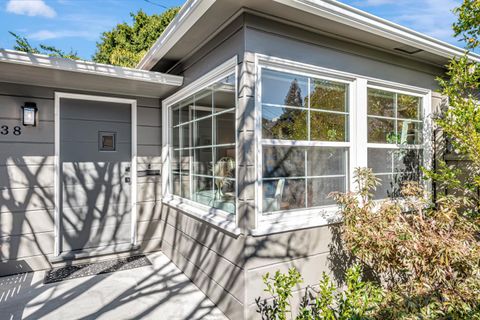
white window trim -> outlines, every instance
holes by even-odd
[[[266,142],[273,145],[291,145],[291,143],[277,140],[261,140],[262,129],[261,112],[262,107],[261,100],[261,68],[267,68],[273,70],[349,84],[349,142],[314,142],[308,141],[296,142],[296,145],[309,146],[331,146],[348,148],[347,186],[348,190],[353,191],[354,187],[352,179],[355,167],[367,167],[367,148],[373,144],[367,144],[367,87],[422,97],[423,107],[423,133],[425,138],[423,142],[424,158],[424,167],[430,169],[432,160],[433,148],[431,137],[432,128],[431,109],[431,90],[427,89],[364,76],[297,62],[285,59],[255,53],[255,132],[255,168],[256,172],[255,201],[255,225],[251,233],[255,235],[268,234],[332,224],[342,221],[341,213],[337,205],[292,210],[269,213],[261,213],[263,203],[262,180],[262,147]],[[431,183],[425,182],[428,192],[432,189]],[[396,145],[389,145],[391,149]]]
[[[233,215],[227,212],[198,203],[172,194],[171,189],[171,168],[170,155],[172,150],[170,126],[171,122],[170,110],[173,105],[205,88],[210,85],[233,73],[235,78],[235,115],[237,114],[238,106],[238,57],[234,56],[198,79],[167,98],[162,101],[162,132],[163,136],[162,141],[162,172],[167,173],[162,175],[162,193],[163,197],[162,202],[167,205],[175,208],[187,214],[205,221],[230,233],[238,236],[241,232],[238,226],[238,214]],[[238,159],[237,157],[235,172],[235,204],[236,212],[238,212]],[[237,131],[237,122],[235,128],[235,147],[238,146]],[[235,152],[238,153],[237,147]]]

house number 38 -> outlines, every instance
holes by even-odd
[[[21,127],[17,126],[13,127],[13,129],[11,129],[7,126],[6,125],[2,125],[1,127],[0,125],[0,134],[2,135],[6,135],[10,134],[17,135],[15,136],[21,135]]]

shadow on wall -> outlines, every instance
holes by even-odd
[[[52,165],[45,158],[35,166],[28,165],[16,158],[14,165],[9,160],[9,167],[4,169],[9,179],[2,179],[2,189],[0,193],[1,225],[1,256],[0,271],[8,273],[19,273],[15,276],[0,277],[0,314],[10,314],[10,319],[37,319],[46,317],[56,309],[80,297],[84,292],[97,286],[109,278],[112,274],[93,277],[83,282],[81,286],[71,288],[63,292],[52,291],[52,285],[44,285],[42,279],[35,281],[33,273],[27,273],[34,268],[38,270],[38,265],[30,266],[31,260],[46,267],[53,248],[53,187],[43,185],[39,178],[44,170],[48,171]],[[119,164],[108,166],[99,164],[87,173],[81,168],[81,164],[75,163],[76,188],[75,192],[65,193],[64,203],[75,209],[77,202],[87,197],[89,202],[102,204],[89,207],[87,211],[82,210],[75,212],[83,221],[67,220],[63,222],[64,227],[72,227],[80,237],[70,236],[64,238],[65,245],[86,246],[95,245],[104,240],[98,237],[107,227],[113,226],[113,237],[123,232],[124,218],[120,215],[101,215],[110,212],[111,203],[101,201],[103,196],[109,196],[109,192],[99,192],[111,186],[113,173],[118,170]],[[154,265],[152,272],[147,273],[109,302],[103,303],[102,307],[85,317],[95,318],[128,303],[133,303],[140,297],[154,296],[162,292],[162,299],[151,306],[143,308],[136,318],[147,317],[158,306],[193,292],[189,282],[175,278],[181,273],[167,264]],[[147,222],[141,225],[147,228],[141,231],[140,240],[151,240],[155,249],[159,249],[169,231],[169,210],[162,210],[162,206],[153,204],[153,208],[140,204],[139,207],[148,209],[139,209],[139,220]],[[186,319],[201,319],[210,313],[213,307],[207,302],[209,298],[192,301],[195,305]],[[48,211],[48,221],[39,221],[38,210]],[[196,256],[196,261],[202,261],[207,255],[206,251],[197,255],[194,248],[190,253]],[[182,225],[182,216],[175,221],[175,230],[180,230]],[[23,186],[23,193],[17,192],[20,182]],[[174,242],[174,246],[181,246],[184,242],[180,239],[179,243]],[[28,304],[29,308],[27,318],[23,315]],[[165,272],[160,279],[152,275]],[[32,300],[39,308],[31,308]],[[113,240],[105,244],[118,244]],[[197,270],[190,277],[196,278]],[[161,188],[156,183],[154,189]],[[178,239],[178,232],[173,238]],[[45,236],[50,240],[44,242]],[[217,240],[211,239],[211,244]],[[126,209],[122,207],[119,212]],[[110,224],[106,223],[110,218]]]
[[[41,180],[53,172],[53,164],[48,157],[31,157],[39,160],[33,164],[24,160],[30,157],[7,158],[2,161],[5,165],[0,165],[0,260],[0,274],[7,274],[30,271],[32,270],[28,262],[21,258],[34,256],[46,264],[48,255],[52,253],[49,246],[53,244],[53,185]]]

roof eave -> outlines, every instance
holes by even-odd
[[[25,65],[34,67],[65,71],[110,77],[159,84],[163,84],[171,86],[181,86],[183,82],[183,77],[179,76],[149,71],[97,63],[80,60],[73,60],[55,57],[51,57],[46,55],[28,53],[12,50],[0,49],[0,63],[5,63]]]
[[[463,49],[381,18],[337,1],[333,0],[271,0],[284,5],[310,13],[313,13],[321,17],[354,27],[372,34],[394,40],[407,45],[413,46],[424,51],[449,59],[462,56],[468,52]],[[181,9],[177,16],[142,59],[136,67],[140,69],[149,70],[153,68],[157,62],[161,60],[168,52],[209,8],[217,1],[215,0],[188,0]],[[473,53],[468,53],[469,58],[473,61],[480,62],[480,55]]]

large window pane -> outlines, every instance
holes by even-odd
[[[195,138],[194,145],[195,147],[204,146],[209,146],[213,144],[212,125],[213,125],[212,118],[213,117],[209,117],[204,119],[195,121],[194,123],[195,129]]]
[[[172,107],[172,124],[171,131],[172,135],[171,144],[173,151],[170,158],[171,168],[172,194],[192,200],[199,203],[231,213],[235,213],[235,205],[236,183],[235,179],[236,159],[236,131],[235,127],[236,115],[236,98],[235,77],[233,74],[200,91]]]
[[[407,175],[411,172],[413,180],[417,180],[421,170],[420,170],[423,160],[423,149],[399,149],[396,153],[395,161],[394,165],[397,172],[401,172]]]
[[[296,147],[286,146],[263,146],[263,174],[264,178],[279,177],[301,177],[305,176],[305,149]]]
[[[348,85],[328,80],[307,77],[268,70],[262,70],[262,139],[284,140],[280,145],[262,145],[262,164],[263,212],[272,212],[315,207],[334,204],[333,200],[328,199],[328,193],[335,191],[345,191],[347,183],[347,168],[348,148],[340,147],[321,147],[319,142],[343,142],[348,141],[349,104]],[[299,142],[310,141],[302,146],[294,146]],[[305,88],[310,88],[310,92],[304,97]]]
[[[189,148],[191,145],[190,138],[191,140],[191,124],[184,124],[179,127],[180,143],[180,148]]]
[[[179,103],[179,110],[178,114],[179,118],[179,123],[185,123],[191,121],[193,116],[192,114],[193,112],[193,107],[194,103],[193,102],[193,98],[188,98]]]
[[[173,194],[181,197],[181,190],[180,177],[180,173],[173,172],[172,175],[172,192]]]
[[[197,202],[212,207],[213,205],[214,199],[213,178],[196,176],[193,176],[193,195],[192,199]]]
[[[380,175],[375,176],[380,180],[380,184],[374,194],[374,199],[397,198],[401,196],[401,189],[404,183],[408,181],[418,181],[420,178],[418,173],[396,173],[398,174]]]
[[[212,95],[212,90],[208,88],[209,89],[205,89],[194,95],[195,100],[194,115],[193,119],[200,119],[209,116],[211,116],[213,112],[212,101],[213,96]]]
[[[374,173],[382,173],[405,172],[418,172],[421,166],[423,149],[413,149],[399,148],[395,149],[379,148],[368,148],[368,167],[371,168]]]
[[[283,179],[263,181],[263,212],[269,212],[306,208],[305,197],[305,179],[289,179],[281,178]]]
[[[222,82],[214,85],[213,95],[213,99],[214,111],[216,113],[224,111],[230,109],[235,108],[236,104],[235,97],[235,83],[230,81],[232,79],[227,78],[222,80]]]
[[[212,174],[213,160],[212,153],[212,149],[213,148],[210,147],[206,148],[201,148],[195,149],[193,150],[194,156],[194,161],[193,166],[194,174],[210,175]]]
[[[343,112],[347,112],[347,90],[348,86],[346,84],[336,83],[331,81],[318,79],[312,79],[311,84],[312,90],[308,98],[310,101],[310,108],[328,110]]]
[[[307,84],[308,82],[307,77],[265,69],[262,72],[262,103],[300,107],[304,106],[304,101],[307,94]]]
[[[301,140],[308,140],[308,136],[307,119],[308,111],[304,110],[288,108],[282,108],[266,106],[263,106],[262,111],[262,138],[267,139]]]
[[[420,97],[410,96],[411,95],[398,94],[397,99],[397,117],[407,119],[417,119],[417,120],[421,119],[421,103],[422,99]]]
[[[399,144],[422,144],[422,136],[423,124],[420,122],[413,122],[410,120],[398,120],[398,128]]]
[[[222,113],[214,116],[215,125],[216,129],[216,144],[234,144],[236,140],[235,137],[236,132],[235,129],[235,111],[234,110]]]
[[[346,141],[347,116],[343,115],[328,113],[317,111],[312,110],[310,114],[311,140],[318,141]]]
[[[375,198],[380,199],[390,197],[396,197],[400,196],[400,191],[403,183],[407,181],[419,181],[421,176],[421,172],[420,168],[423,160],[423,149],[414,149],[398,148],[394,149],[378,148],[368,148],[368,165],[372,170],[376,177],[380,179],[380,183],[375,193]]]
[[[422,98],[414,96],[368,88],[368,126],[369,130],[368,135],[368,142],[373,143],[412,144],[422,144],[422,132],[423,128],[421,119],[422,117]]]
[[[170,158],[171,164],[171,168],[172,172],[180,173],[181,168],[180,164],[181,160],[181,155],[180,157],[181,151],[179,150],[174,150],[172,153],[172,157]]]
[[[213,207],[230,213],[235,213],[235,180],[227,178],[216,178],[214,188],[214,196]]]
[[[395,93],[390,92],[376,89],[368,88],[368,114],[373,115],[389,117],[395,117]]]
[[[394,168],[395,149],[372,148],[368,148],[368,154],[367,152],[368,160],[368,167],[371,168],[374,173],[389,173],[393,172]]]
[[[392,143],[394,144],[398,142],[398,138],[395,132],[395,120],[389,119],[378,118],[368,117],[368,143]]]
[[[347,163],[346,161],[347,153],[345,148],[331,148],[323,147],[321,148],[309,148],[307,155],[307,175],[310,176],[341,175],[346,175],[346,170]]]
[[[235,178],[235,146],[229,147],[214,147],[215,153],[215,163],[214,170],[213,174],[217,177],[222,177]]]
[[[308,200],[308,206],[313,207],[329,205],[335,205],[335,200],[328,196],[333,192],[346,192],[346,181],[345,177],[326,177],[324,178],[315,178],[307,180]]]

